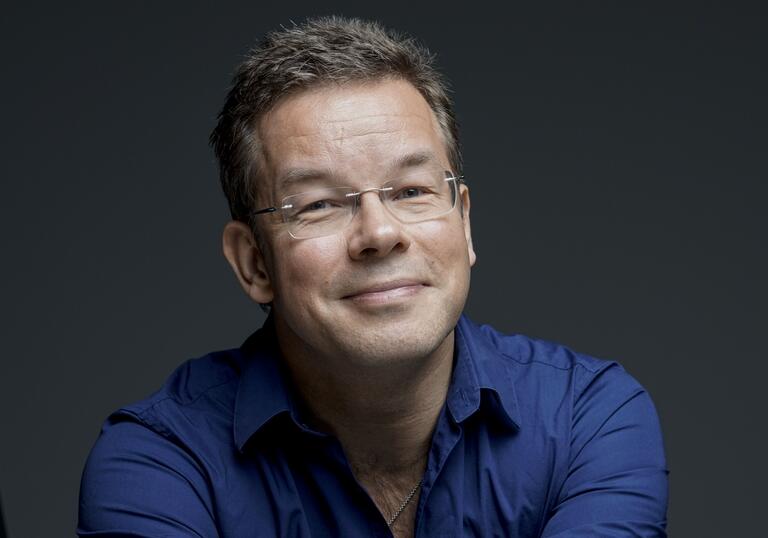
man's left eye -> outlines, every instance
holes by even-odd
[[[397,199],[418,197],[424,194],[423,188],[415,187],[410,187],[400,190],[396,197]]]

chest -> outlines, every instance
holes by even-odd
[[[340,447],[331,442],[294,444],[289,447],[274,447],[243,455],[236,463],[238,469],[230,473],[229,485],[216,486],[216,515],[222,537],[279,536],[291,537],[330,536],[424,537],[441,536],[535,536],[539,534],[545,518],[563,479],[564,457],[555,445],[542,440],[538,445],[514,435],[500,436],[474,430],[434,439],[421,485],[390,530],[380,507],[388,511],[398,502],[393,497],[377,498],[356,479]],[[231,501],[247,499],[246,503]]]

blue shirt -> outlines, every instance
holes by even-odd
[[[617,364],[577,354],[561,346],[520,336],[505,336],[486,326],[478,327],[463,316],[456,327],[453,378],[434,432],[416,512],[415,536],[599,537],[666,536],[667,473],[659,424],[649,394]],[[86,464],[80,487],[79,536],[183,537],[344,537],[391,536],[385,520],[352,473],[337,438],[307,428],[307,412],[290,385],[269,322],[237,349],[213,353],[178,367],[160,391],[145,400],[117,411],[107,420]]]

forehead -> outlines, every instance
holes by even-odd
[[[357,181],[369,181],[376,177],[396,172],[397,168],[427,161],[448,168],[448,162],[444,139],[434,114],[426,101],[415,87],[403,80],[384,80],[375,82],[355,83],[338,86],[326,86],[301,92],[282,101],[261,118],[258,127],[264,168],[262,176],[271,192],[279,192],[291,178],[321,176],[351,184]]]

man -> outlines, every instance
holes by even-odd
[[[475,258],[470,231],[470,197],[460,176],[461,162],[451,101],[427,51],[373,23],[326,17],[270,34],[239,68],[212,139],[233,218],[223,232],[223,252],[248,296],[271,311],[267,322],[238,349],[210,354],[181,366],[157,394],[110,416],[87,463],[81,490],[79,533],[84,536],[664,536],[666,505],[666,472],[658,421],[647,393],[617,365],[578,355],[562,347],[476,326],[461,315]]]

